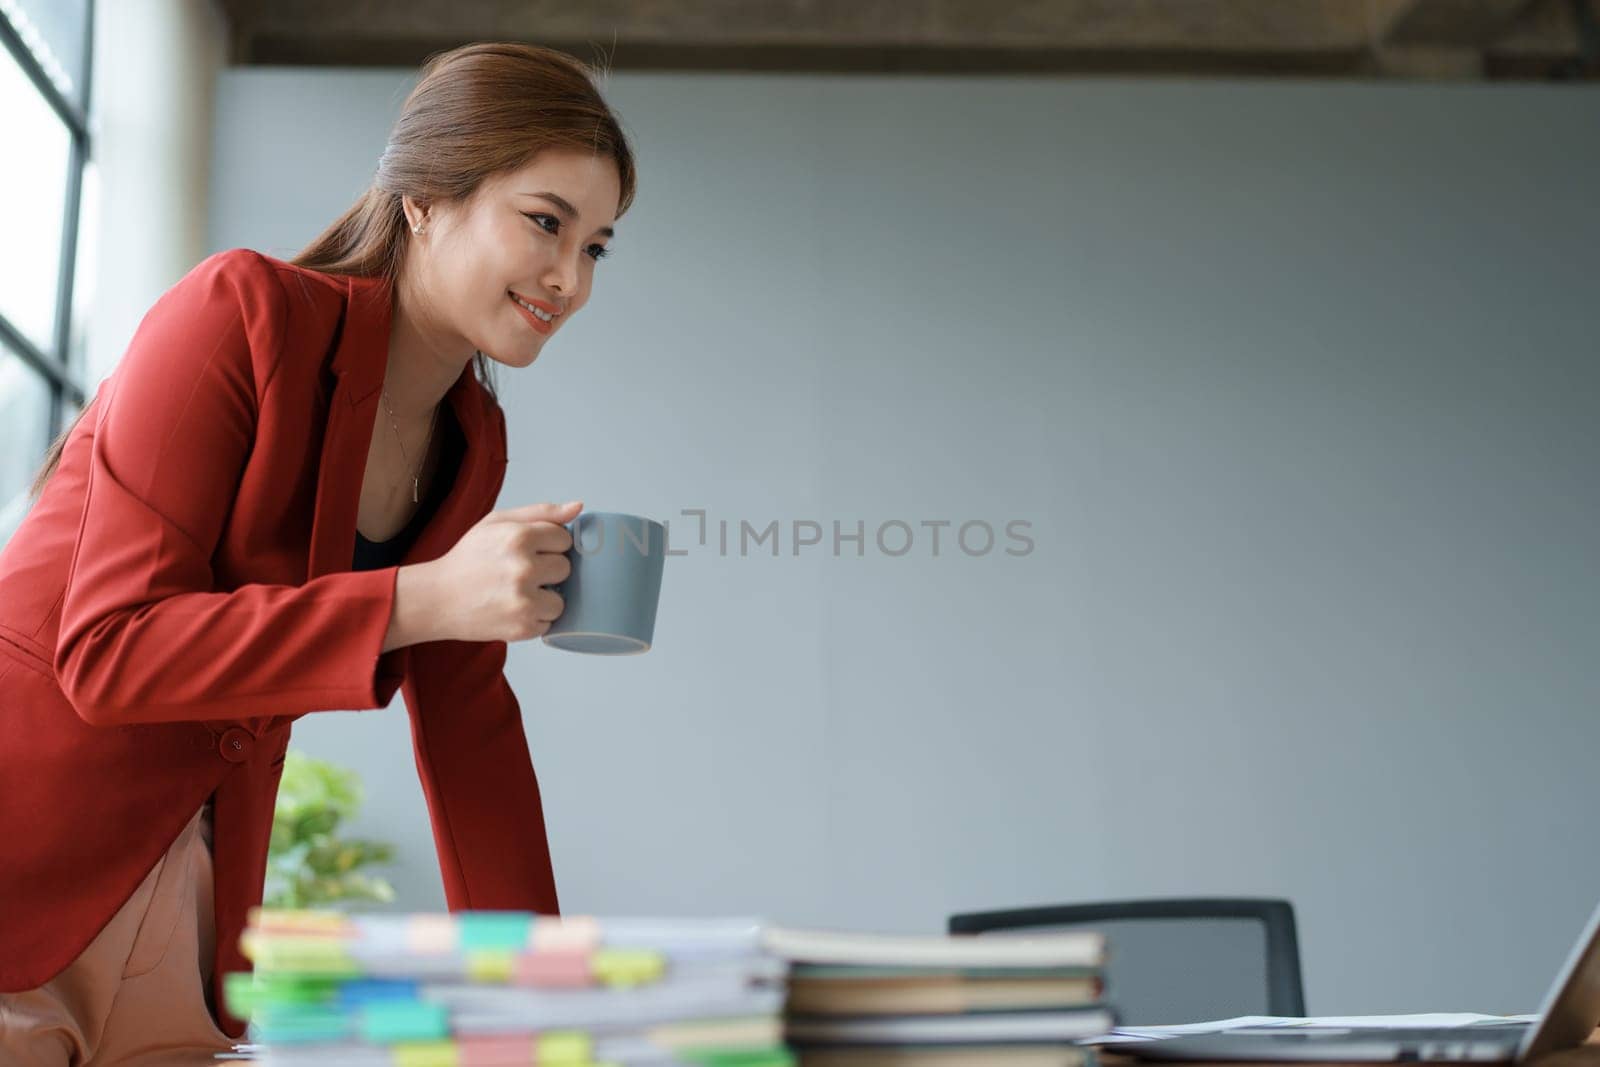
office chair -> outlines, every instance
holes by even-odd
[[[1295,916],[1287,900],[1247,898],[1182,898],[1090,903],[953,914],[948,921],[949,934],[1032,934],[1051,929],[1088,928],[1106,933],[1109,946],[1105,1000],[1117,1010],[1119,1025],[1162,1025],[1254,1015],[1305,1016]]]

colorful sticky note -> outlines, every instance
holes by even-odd
[[[383,1001],[413,1001],[417,999],[420,984],[417,980],[368,978],[352,980],[339,983],[332,992],[341,1004],[351,1006]]]
[[[424,1042],[440,1040],[449,1037],[449,1020],[447,1008],[441,1004],[412,1000],[402,1001],[372,1001],[359,1008],[359,1031],[364,1040],[382,1044],[397,1042]]]
[[[265,933],[278,933],[333,937],[350,935],[352,931],[351,920],[345,915],[337,912],[303,909],[275,909],[256,906],[248,910],[247,917],[249,927]]]
[[[677,1058],[706,1067],[794,1067],[796,1060],[795,1054],[785,1046],[776,1046],[765,1049],[702,1049],[677,1050],[674,1054]]]
[[[516,951],[529,947],[533,916],[526,912],[469,911],[458,914],[459,946],[464,950],[486,949]]]
[[[590,965],[590,953],[582,950],[574,951],[538,951],[522,954],[516,959],[512,980],[521,985],[562,988],[586,987],[594,984],[594,977]]]
[[[459,1067],[507,1067],[514,1064],[533,1065],[537,1063],[535,1039],[530,1035],[463,1035],[456,1040]]]
[[[405,1042],[394,1044],[390,1050],[395,1067],[461,1067],[458,1051],[454,1043],[449,1041],[437,1041],[435,1042]]]
[[[261,970],[327,976],[343,975],[356,976],[362,971],[350,955],[347,947],[342,941],[292,937],[267,936],[247,930],[240,938],[241,951]]]
[[[592,1055],[592,1039],[589,1033],[582,1031],[548,1031],[535,1036],[537,1063],[543,1067],[554,1065],[588,1064]]]
[[[287,1004],[266,1004],[260,1006],[251,1019],[252,1031],[262,1043],[275,1043],[290,1044],[336,1040],[349,1036],[351,1025],[349,1018],[339,1009],[315,1005]]]
[[[514,954],[508,951],[473,951],[466,954],[466,971],[471,980],[480,982],[497,983],[509,982],[513,974],[515,958]]]
[[[662,953],[650,950],[614,949],[600,949],[593,953],[590,960],[590,967],[595,977],[604,984],[615,986],[631,986],[659,980],[665,972],[665,959]]]
[[[407,925],[407,949],[424,954],[440,954],[454,951],[458,944],[458,928],[452,917],[446,914],[425,914],[411,916]]]
[[[600,929],[596,918],[587,916],[555,917],[539,916],[534,923],[531,943],[535,949],[543,951],[582,950],[587,951],[598,947],[601,941]]]

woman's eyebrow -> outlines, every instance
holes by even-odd
[[[564,198],[553,192],[525,192],[520,195],[537,197],[547,200],[555,206],[560,214],[569,221],[575,221],[578,216],[577,210]],[[601,228],[595,232],[608,237],[614,237],[614,229],[610,226]]]

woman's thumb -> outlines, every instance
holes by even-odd
[[[574,500],[562,504],[540,503],[504,509],[496,513],[497,519],[523,522],[542,521],[564,522],[569,520],[581,510],[582,500]]]

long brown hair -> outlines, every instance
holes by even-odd
[[[423,66],[420,79],[405,100],[368,190],[289,263],[325,273],[384,277],[392,287],[399,276],[410,235],[401,200],[466,202],[490,176],[523,166],[542,150],[554,148],[586,151],[612,159],[620,175],[619,218],[635,199],[636,177],[632,150],[618,120],[603,99],[597,84],[605,72],[565,53],[540,46],[493,42],[471,44],[432,56]],[[29,493],[36,499],[58,465],[65,443],[83,413],[51,443]],[[473,356],[477,377],[492,394],[494,386],[488,360],[480,351]]]

